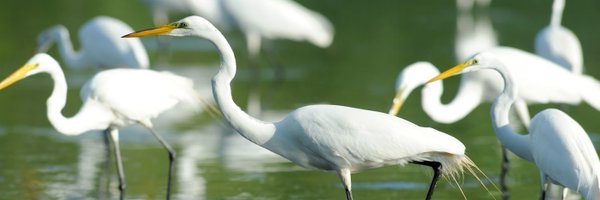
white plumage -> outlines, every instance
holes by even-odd
[[[41,73],[48,73],[54,82],[53,91],[47,101],[47,115],[51,123],[58,132],[67,135],[78,135],[88,131],[97,130],[105,130],[107,135],[114,143],[119,175],[119,188],[124,195],[125,184],[124,175],[118,142],[118,128],[133,124],[140,124],[149,129],[169,153],[169,170],[167,198],[170,194],[170,185],[175,154],[171,147],[152,129],[151,119],[180,102],[196,103],[198,97],[193,88],[192,80],[166,72],[158,72],[146,69],[118,69],[106,70],[98,73],[85,84],[80,93],[83,101],[81,108],[74,116],[68,118],[62,115],[62,110],[66,104],[67,86],[64,74],[58,62],[47,54],[41,53],[31,58],[26,64],[0,83],[0,90],[26,77]]]
[[[139,39],[123,40],[118,37],[124,34],[133,31],[131,27],[119,20],[108,16],[98,16],[85,23],[79,30],[78,34],[80,45],[79,51],[74,50],[68,29],[62,25],[57,25],[41,33],[38,38],[39,52],[45,52],[54,42],[58,43],[60,54],[67,66],[74,68],[82,68],[88,66],[104,69],[109,68],[149,68],[149,61],[147,53],[143,45]]]
[[[550,24],[538,32],[535,41],[535,53],[554,62],[576,74],[581,74],[583,71],[583,56],[581,44],[577,36],[570,30],[561,25],[562,14],[565,6],[565,0],[554,0]]]
[[[575,105],[585,102],[600,111],[600,82],[590,76],[572,73],[556,64],[533,54],[518,49],[507,47],[496,47],[483,51],[493,54],[499,59],[503,60],[504,65],[508,68],[513,79],[519,82],[517,98],[517,103],[521,102],[527,105],[535,104],[560,103]],[[452,123],[463,118],[482,102],[491,102],[503,89],[503,79],[492,71],[485,70],[464,74],[456,96],[449,104],[443,104],[440,99],[443,91],[442,82],[429,84],[423,88],[422,106],[425,112],[437,122],[446,123]],[[428,78],[439,74],[439,70],[429,63],[419,63],[407,67],[399,74],[396,86],[397,96],[395,101],[404,102],[412,91],[426,82]],[[516,109],[525,124],[529,123],[529,114],[525,105],[516,105]],[[390,113],[395,114],[398,110]]]
[[[600,198],[600,188],[597,181],[600,177],[600,161],[592,143],[584,129],[574,120],[562,111],[555,109],[547,109],[535,115],[529,126],[529,134],[523,135],[516,133],[509,124],[509,110],[516,100],[521,79],[514,79],[515,72],[504,64],[510,60],[488,52],[477,54],[466,62],[444,72],[433,78],[429,82],[446,78],[459,73],[465,73],[487,69],[492,69],[501,75],[504,85],[502,93],[495,99],[491,109],[491,115],[492,125],[497,136],[503,146],[522,158],[536,164],[541,174],[542,200],[545,194],[546,183],[553,182],[579,192],[588,200]],[[540,78],[547,75],[543,73],[539,73]],[[561,81],[553,80],[560,83]]]
[[[205,38],[212,42],[221,53],[221,68],[213,79],[213,92],[215,99],[227,123],[245,138],[304,167],[336,172],[344,184],[347,199],[352,199],[350,173],[361,170],[395,164],[404,164],[410,162],[431,166],[435,173],[427,198],[430,198],[439,173],[452,175],[462,171],[463,167],[476,167],[464,154],[465,147],[461,142],[446,134],[430,128],[420,127],[402,119],[383,113],[335,105],[312,105],[297,109],[278,122],[272,123],[259,120],[242,111],[232,99],[230,84],[236,74],[236,63],[233,51],[224,37],[209,21],[197,16],[191,16],[174,23],[129,34],[123,37],[140,37],[152,35],[193,36]]]

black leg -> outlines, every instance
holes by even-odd
[[[120,197],[119,199],[124,199],[126,185],[125,178],[122,161],[119,144],[118,141],[118,131],[119,130],[110,128],[106,130],[109,138],[113,143],[115,150],[115,155],[117,162],[117,167],[119,179],[119,183]]]
[[[176,157],[176,153],[175,152],[171,147],[159,134],[154,131],[154,129],[149,126],[142,124],[143,125],[150,130],[150,131],[155,137],[163,146],[168,152],[169,162],[168,182],[167,189],[166,200],[170,199],[170,195],[172,186],[172,176],[174,169],[174,161]]]
[[[543,200],[547,199],[545,198],[546,194],[546,193],[545,189],[544,191],[543,189],[541,193],[541,198],[539,199]]]
[[[432,161],[417,161],[419,162],[414,161],[410,163],[428,166],[432,168],[434,172],[434,176],[433,177],[427,193],[426,200],[430,200],[432,196],[434,190],[440,175],[442,166],[441,163]]]
[[[541,176],[543,180],[541,184],[541,194],[540,198],[541,200],[545,200],[546,198],[546,193],[548,189],[549,185],[550,184],[546,182],[547,180],[545,175],[543,174],[539,175]]]
[[[352,193],[351,191],[346,188],[345,187],[346,196],[347,200],[353,200]]]
[[[506,148],[502,147],[502,159],[500,175],[500,183],[502,195],[502,199],[504,200],[508,200],[510,197],[508,186],[507,186],[506,182],[507,172],[508,174],[509,161],[507,156],[507,152]]]

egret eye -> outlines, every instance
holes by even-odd
[[[477,59],[473,59],[472,61],[471,59],[471,64],[469,65],[473,65],[478,64],[478,60]]]
[[[177,28],[187,28],[188,27],[187,23],[183,22],[179,23],[178,22]]]

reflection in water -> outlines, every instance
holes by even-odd
[[[204,199],[206,194],[206,181],[202,174],[203,174],[202,169],[197,165],[204,162],[205,162],[209,159],[216,157],[214,150],[215,139],[216,134],[210,134],[216,132],[209,127],[203,130],[185,133],[179,136],[179,144],[181,148],[179,155],[178,153],[176,175],[178,183],[178,190],[175,195],[178,199]]]
[[[78,137],[79,149],[79,155],[78,155],[76,172],[69,171],[67,174],[74,174],[74,181],[56,181],[47,183],[46,193],[53,197],[59,197],[63,199],[94,199],[89,197],[95,196],[102,199],[105,198],[105,190],[100,189],[103,185],[96,181],[100,180],[98,176],[101,172],[99,169],[101,163],[105,162],[107,157],[104,145],[100,138],[90,137]],[[87,134],[96,134],[96,132],[86,133]],[[71,179],[71,175],[64,178]],[[94,195],[94,190],[97,193]]]

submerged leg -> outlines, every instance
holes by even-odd
[[[341,169],[337,171],[338,176],[342,182],[343,185],[345,190],[347,200],[353,200],[351,189],[351,174],[349,169]]]
[[[140,123],[144,126],[149,130],[168,152],[169,160],[169,164],[168,181],[166,199],[170,199],[170,195],[172,186],[172,176],[174,169],[174,161],[176,157],[176,153],[175,152],[169,144],[157,133],[154,130],[150,125],[144,123]]]
[[[119,144],[118,139],[118,130],[113,128],[110,128],[106,130],[109,135],[109,138],[113,143],[115,150],[115,155],[117,162],[117,167],[119,179],[119,183],[120,197],[119,199],[124,199],[125,189],[126,187],[125,178],[122,161]]]
[[[509,162],[507,155],[507,151],[506,148],[502,147],[502,159],[500,175],[500,184],[502,195],[502,199],[507,200],[509,199],[509,191],[508,187],[506,183],[506,177],[508,172]]]
[[[432,196],[434,190],[440,175],[442,166],[441,163],[432,161],[414,161],[411,163],[428,166],[432,168],[434,172],[434,176],[433,177],[427,193],[426,200],[430,200]]]

